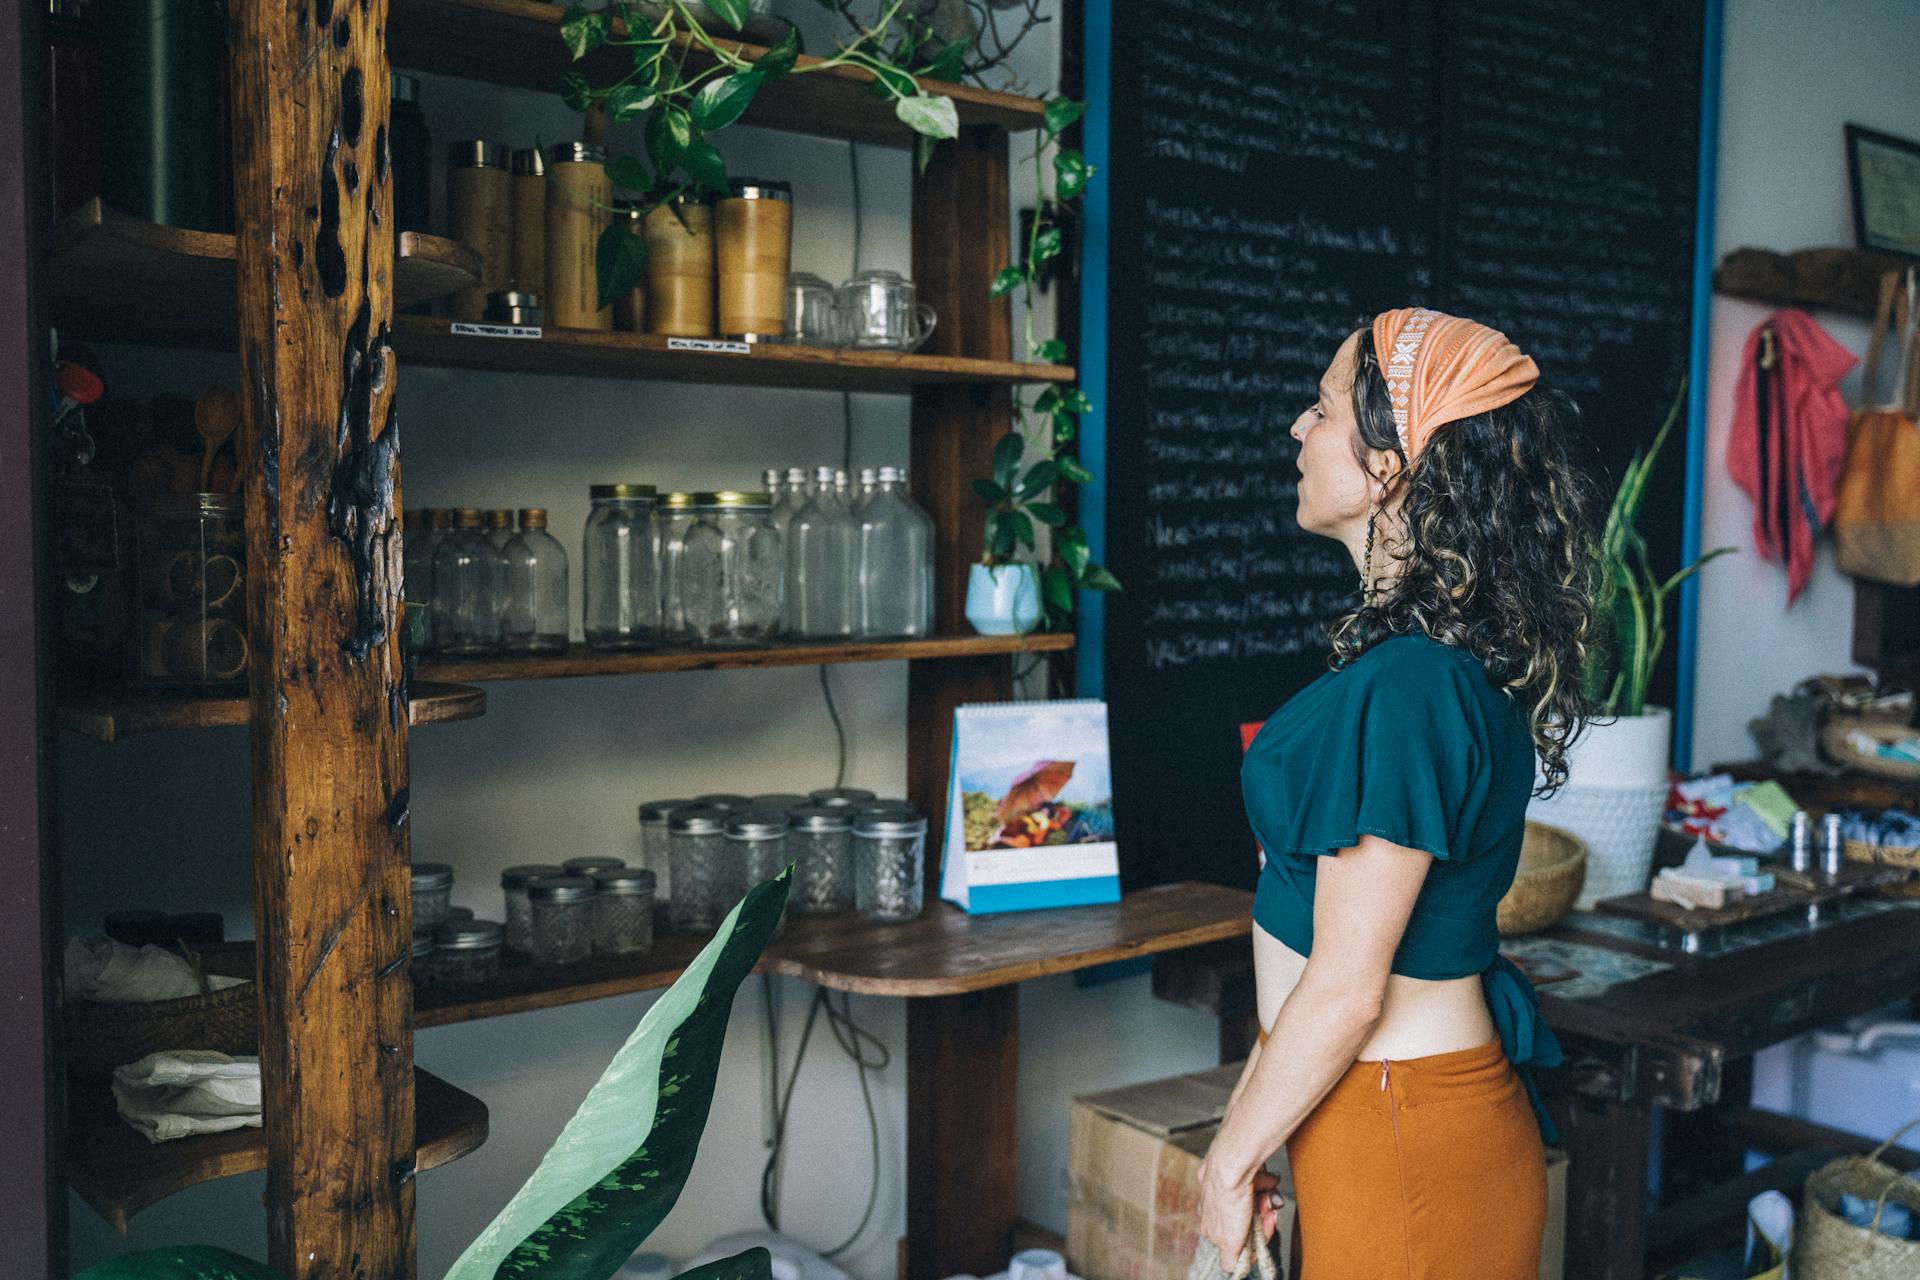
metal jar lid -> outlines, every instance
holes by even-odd
[[[695,803],[676,808],[668,817],[668,829],[671,834],[698,835],[718,835],[723,833],[729,810],[710,805]]]
[[[512,530],[514,526],[514,511],[510,509],[489,509],[484,512],[483,520],[485,527],[489,530]]]
[[[415,890],[450,888],[454,880],[454,870],[450,864],[429,861],[423,862],[418,861],[411,864],[411,874],[412,886]]]
[[[452,526],[457,529],[479,529],[482,525],[482,516],[479,508],[464,507],[452,509]]]
[[[752,802],[750,797],[736,793],[709,793],[694,797],[693,803],[732,812],[745,810],[751,807]]]
[[[862,815],[855,820],[853,828],[855,836],[894,838],[926,835],[928,828],[927,818],[896,812],[887,813],[871,813]]]
[[[790,183],[778,180],[769,180],[747,177],[734,177],[729,180],[730,197],[736,199],[781,201],[791,203],[793,197]]]
[[[794,831],[808,833],[832,833],[849,831],[852,825],[852,816],[847,806],[833,806],[818,804],[806,804],[789,809],[789,820]]]
[[[918,810],[909,803],[899,800],[879,800],[849,806],[852,820],[857,824],[871,817],[901,816],[912,819],[922,817]]]
[[[656,891],[657,877],[653,871],[639,868],[623,868],[595,873],[593,877],[599,894],[607,896],[650,896]]]
[[[487,294],[483,316],[483,322],[528,327],[538,327],[544,325],[544,309],[541,296],[538,292],[520,289],[508,289]]]
[[[520,526],[523,530],[545,529],[548,525],[548,511],[543,508],[521,508],[518,513]]]
[[[641,484],[595,484],[590,486],[590,499],[595,502],[610,501],[653,501],[656,495],[656,486]]]
[[[606,159],[606,149],[603,145],[574,141],[555,144],[548,148],[548,163],[555,166],[572,163],[604,164]]]
[[[544,156],[538,148],[514,149],[511,159],[511,171],[516,176],[544,176],[546,169]]]
[[[596,886],[592,877],[582,875],[564,875],[536,878],[528,883],[528,895],[531,902],[560,903],[573,903],[589,901],[594,895]]]
[[[658,505],[662,508],[667,510],[688,511],[694,506],[694,495],[689,492],[674,491],[660,496]]]
[[[602,870],[617,870],[626,867],[624,859],[607,856],[583,856],[565,860],[562,865],[566,876],[589,876]]]
[[[694,505],[702,508],[722,510],[749,510],[770,507],[770,495],[764,492],[732,491],[708,491],[696,493],[694,497]]]
[[[810,793],[809,798],[813,803],[831,806],[841,806],[876,801],[877,794],[869,790],[854,788],[823,788]]]
[[[416,962],[432,954],[435,949],[435,944],[433,932],[428,930],[415,930],[412,934],[411,946],[410,950],[412,959]]]
[[[638,820],[644,825],[664,824],[675,809],[688,805],[695,802],[685,799],[676,799],[656,800],[642,803],[638,808]]]
[[[731,840],[754,842],[784,837],[790,826],[784,816],[761,813],[749,813],[742,815],[730,816],[725,825],[725,836]]]
[[[448,165],[449,169],[468,168],[483,168],[506,169],[510,162],[510,148],[503,144],[485,140],[471,139],[451,143],[448,149]]]
[[[435,934],[434,941],[437,951],[499,949],[504,942],[504,930],[501,923],[488,920],[474,920],[443,925]]]
[[[390,74],[390,94],[392,102],[417,105],[419,97],[419,80],[414,76],[395,72]]]
[[[507,868],[501,872],[501,887],[505,890],[524,890],[530,881],[538,878],[562,876],[566,874],[564,868],[551,864],[521,864]]]

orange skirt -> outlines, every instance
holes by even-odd
[[[1497,1040],[1476,1048],[1406,1060],[1356,1061],[1287,1142],[1297,1208],[1293,1280],[1537,1280],[1547,1202],[1544,1149],[1524,1088]]]

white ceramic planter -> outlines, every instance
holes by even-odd
[[[1026,563],[992,566],[976,563],[971,567],[965,613],[969,622],[979,634],[1000,636],[1028,632],[1038,627],[1042,614],[1040,588],[1034,566]]]
[[[1671,748],[1671,712],[1663,707],[1649,707],[1644,714],[1592,724],[1569,751],[1567,783],[1549,799],[1531,801],[1528,817],[1572,831],[1590,847],[1585,885],[1574,907],[1588,910],[1597,900],[1646,890],[1667,791]]]

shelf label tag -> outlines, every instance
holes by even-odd
[[[464,322],[453,322],[450,326],[450,333],[457,335],[513,339],[540,339],[544,332],[540,326],[525,326]]]
[[[668,349],[676,351],[698,351],[748,355],[752,353],[752,345],[744,342],[710,339],[672,337],[668,339]]]

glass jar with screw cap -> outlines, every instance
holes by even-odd
[[[527,886],[531,918],[530,959],[537,966],[565,965],[584,959],[592,952],[594,881],[584,874],[535,878]]]
[[[564,860],[562,865],[564,874],[570,876],[592,876],[602,871],[623,869],[626,865],[624,859],[610,856],[582,856]]]
[[[637,868],[623,868],[595,873],[594,924],[593,948],[596,954],[625,955],[644,954],[653,947],[656,876],[650,871]]]
[[[687,531],[679,566],[680,602],[687,629],[695,643],[722,647],[759,644],[771,639],[779,626],[785,565],[780,534],[768,520],[771,505],[765,492],[720,491],[695,495],[696,518]]]
[[[694,802],[684,799],[670,799],[646,802],[637,807],[641,834],[641,865],[656,875],[656,899],[661,902],[671,902],[671,879],[669,865],[667,820],[672,811]]]
[[[660,629],[659,545],[654,486],[634,484],[596,484],[590,489],[592,507],[583,536],[583,611],[587,645],[599,650],[631,650],[651,648],[657,641]]]
[[[874,802],[877,798],[876,793],[866,789],[842,787],[816,789],[808,795],[811,803],[832,806],[849,806]]]
[[[779,813],[783,814],[797,806],[809,803],[809,797],[798,793],[760,793],[750,797],[749,810]]]
[[[924,904],[924,869],[927,819],[897,813],[869,814],[853,826],[856,905],[864,918],[881,924],[911,921],[921,915]]]
[[[506,868],[500,875],[504,901],[505,947],[523,954],[530,951],[531,911],[527,888],[534,879],[566,875],[562,867],[551,864],[524,864]]]
[[[660,554],[659,579],[662,596],[661,617],[661,634],[664,642],[681,643],[689,639],[680,597],[680,567],[684,551],[685,535],[696,517],[693,493],[671,492],[660,496],[657,507]]]
[[[519,511],[520,531],[504,546],[505,596],[502,613],[502,648],[509,653],[563,652],[567,646],[569,618],[569,573],[565,550],[548,531],[547,511],[542,508],[524,508]]]
[[[495,652],[499,641],[499,618],[496,593],[498,557],[483,530],[483,516],[478,508],[458,508],[453,511],[453,529],[441,542],[433,564],[433,625],[435,646],[439,652],[456,656],[468,656]]]
[[[427,861],[415,861],[411,867],[412,920],[415,930],[435,930],[448,920],[451,907],[451,894],[455,872],[449,864]]]
[[[853,863],[851,845],[852,818],[848,807],[805,804],[789,809],[789,855],[796,868],[789,901],[793,910],[803,914],[823,914],[850,909],[854,902]]]
[[[756,886],[777,876],[787,865],[789,824],[785,815],[751,811],[729,817],[724,827],[732,881],[723,894],[724,907],[729,910]],[[783,909],[781,920],[775,931],[776,938],[784,927],[787,911]]]
[[[712,932],[732,903],[731,899],[723,903],[723,864],[726,856],[725,823],[729,813],[726,809],[700,804],[678,806],[667,818],[672,889],[670,920],[675,930],[687,932]]]
[[[752,798],[746,795],[737,793],[707,793],[694,798],[693,803],[724,809],[730,812],[747,810],[752,807]]]
[[[485,920],[446,923],[436,933],[434,939],[434,975],[438,985],[451,988],[467,987],[491,982],[498,977],[504,933],[501,923]]]

